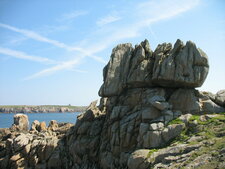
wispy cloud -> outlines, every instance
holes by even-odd
[[[106,16],[98,20],[96,23],[98,26],[103,26],[110,23],[115,22],[121,19],[121,17],[114,15],[109,15],[107,16]]]
[[[11,44],[16,45],[20,44],[29,38],[23,36],[21,37],[13,37],[9,39],[11,40],[7,41]]]
[[[33,39],[37,41],[48,43],[57,47],[65,49],[68,51],[76,51],[80,52],[86,56],[90,57],[96,60],[97,61],[105,64],[106,62],[101,58],[97,56],[93,55],[85,50],[79,47],[69,46],[64,43],[60,42],[59,41],[50,39],[39,34],[35,32],[28,30],[17,28],[6,24],[0,23],[0,27],[2,27],[10,30],[16,32],[20,33],[29,38]]]
[[[47,64],[56,64],[57,62],[53,60],[47,59],[49,58],[35,56],[26,54],[26,53],[20,51],[14,50],[13,50],[6,48],[0,47],[0,53],[6,55],[17,58],[27,60],[38,62],[39,62]]]
[[[42,33],[46,34],[53,33],[57,32],[66,31],[70,29],[71,29],[70,25],[66,24],[61,24],[63,25],[45,25],[38,29],[40,31],[37,31],[41,33],[44,34]]]
[[[74,59],[70,60],[71,61],[62,62],[59,64],[50,68],[45,69],[32,75],[25,78],[24,80],[28,80],[37,78],[50,75],[55,73],[59,71],[66,70],[74,71],[80,73],[87,73],[86,71],[73,68],[77,65],[80,64],[81,61],[84,57],[90,55],[88,56],[96,57],[95,59],[100,61],[98,62],[107,63],[104,60],[99,57],[95,56],[94,53],[96,53],[104,49],[100,48],[99,49],[93,48],[88,48],[90,49],[86,50],[90,52],[83,51],[83,54],[82,54]]]
[[[88,11],[78,10],[74,11],[71,11],[73,12],[63,14],[58,20],[59,21],[65,21],[72,20],[80,16],[87,15],[88,13]]]
[[[64,62],[58,62],[44,57],[40,57],[26,54],[26,53],[19,51],[6,48],[0,47],[0,54],[6,55],[20,59],[28,60],[32,61],[39,62],[46,64],[56,64],[55,66],[48,68],[34,74],[23,79],[23,80],[27,80],[34,79],[39,77],[46,76],[56,73],[58,71],[67,69],[65,70],[68,70],[73,71],[81,73],[86,73],[86,71],[78,69],[75,69],[74,66],[79,64],[80,62],[84,57],[84,55],[78,57],[72,60]]]
[[[200,0],[192,0],[188,1],[184,0],[172,0],[174,1],[168,0],[162,0],[160,1],[152,1],[139,4],[138,7],[139,15],[144,18],[143,19],[139,24],[141,25],[139,26],[145,26],[149,24],[152,24],[159,21],[172,18],[183,13],[188,11],[198,5],[199,1]]]
[[[43,36],[38,34],[38,33],[28,30],[17,28],[6,24],[0,23],[0,27],[2,27],[10,30],[16,32],[23,34],[25,36],[35,40],[48,43],[58,47],[63,48],[69,50],[71,50],[68,46],[63,43],[60,42],[55,40],[52,40]]]
[[[132,10],[128,10],[125,16],[122,15],[120,16],[110,13],[106,16],[99,19],[96,23],[100,28],[98,33],[89,33],[90,39],[91,39],[84,44],[85,48],[74,46],[70,46],[63,43],[59,41],[50,39],[35,32],[29,30],[21,29],[8,25],[1,23],[0,22],[0,26],[13,31],[20,33],[25,36],[34,40],[51,44],[52,45],[64,49],[68,51],[75,51],[79,52],[79,57],[76,57],[72,60],[60,63],[54,66],[40,71],[24,79],[27,80],[32,79],[44,76],[50,75],[59,71],[66,70],[80,71],[73,68],[81,63],[82,59],[87,56],[92,58],[101,63],[107,63],[100,57],[95,55],[107,48],[113,44],[129,38],[133,38],[142,35],[144,28],[150,28],[150,32],[157,38],[155,34],[151,29],[151,25],[164,20],[173,18],[192,9],[199,4],[199,0],[188,0],[190,1],[182,0],[160,0],[158,1],[145,1],[147,2],[137,4],[135,8],[129,8]],[[62,20],[71,20],[79,16],[87,14],[85,11],[74,11],[74,12],[63,15]],[[122,25],[110,25],[104,28],[104,25],[120,20],[122,18],[128,21]],[[108,32],[105,34],[102,32]],[[107,31],[103,30],[107,29]]]
[[[40,77],[47,76],[55,73],[61,70],[66,70],[64,69],[68,70],[72,69],[74,71],[81,72],[81,70],[77,70],[73,68],[75,65],[79,64],[81,60],[84,57],[82,56],[83,57],[78,57],[70,61],[64,62],[61,63],[57,65],[43,70],[34,74],[23,79],[23,80],[27,80],[34,79]],[[84,72],[83,70],[82,74]]]
[[[156,35],[151,28],[151,24],[167,19],[170,19],[187,11],[193,8],[198,4],[198,0],[187,1],[186,0],[184,4],[184,0],[177,0],[177,4],[174,0],[173,2],[176,4],[171,5],[170,1],[166,0],[163,0],[159,1],[154,1],[154,5],[152,4],[141,3],[135,10],[130,12],[137,13],[139,16],[138,21],[122,26],[119,25],[119,27],[115,26],[111,27],[113,28],[111,32],[107,34],[100,38],[98,38],[99,40],[94,43],[88,44],[87,42],[86,46],[90,46],[85,50],[90,52],[89,55],[97,53],[107,48],[111,45],[115,43],[117,43],[124,39],[133,38],[141,35],[143,29],[146,28],[150,29],[150,33],[157,39],[158,39]],[[150,13],[147,11],[151,9],[153,10],[152,8],[156,8],[160,10],[156,10],[154,13]],[[161,8],[165,8],[168,10],[163,11],[162,12]],[[179,3],[179,1],[182,1],[182,3]],[[109,29],[108,27],[105,29]],[[99,33],[97,36],[99,37]]]
[[[150,32],[154,39],[158,41],[158,38],[156,34],[153,30],[150,24],[148,27]]]
[[[144,29],[149,28],[150,28],[150,33],[157,38],[154,33],[151,29],[151,25],[158,22],[168,19],[171,19],[194,8],[195,7],[199,4],[199,0],[188,0],[190,1],[182,0],[160,0],[156,1],[151,1],[143,2],[137,5],[137,7],[129,11],[130,13],[126,15],[133,18],[124,18],[124,20],[129,19],[133,21],[128,23],[129,24],[115,26],[114,24],[111,28],[109,28],[113,30],[109,33],[108,32],[106,37],[102,39],[102,41],[100,44],[106,47],[111,44],[117,42],[119,42],[124,39],[132,38],[137,37],[141,35]]]

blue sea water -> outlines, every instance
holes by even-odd
[[[75,124],[77,117],[78,114],[80,114],[80,112],[75,112],[73,113],[29,113],[27,114],[29,119],[29,124],[31,125],[34,120],[36,120],[41,121],[39,122],[45,121],[45,122],[48,127],[49,122],[52,120],[56,120],[58,122],[67,122]],[[7,114],[5,113],[0,113],[0,128],[10,128],[13,123],[13,116],[16,114],[12,113]]]

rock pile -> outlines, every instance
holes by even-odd
[[[64,136],[69,130],[73,125],[69,123],[58,123],[54,120],[50,121],[49,125],[47,128],[45,122],[40,122],[36,120],[33,122],[30,130],[28,130],[28,119],[26,115],[22,114],[15,114],[14,117],[14,123],[11,128],[7,129],[0,129],[0,168],[10,168],[14,169],[21,168],[35,168],[39,169],[52,168],[56,168],[59,166],[57,161],[60,157],[59,155],[63,150],[63,146],[60,146]]]
[[[11,154],[8,158],[1,156],[0,165],[7,164],[4,166],[23,166],[41,168],[46,168],[101,169],[147,168],[152,164],[156,164],[160,162],[161,157],[172,155],[167,153],[162,150],[155,154],[156,158],[152,162],[152,156],[149,156],[149,149],[161,148],[167,145],[189,127],[198,129],[196,120],[190,123],[191,114],[219,113],[224,111],[224,91],[219,92],[215,95],[205,92],[200,92],[194,88],[199,87],[204,83],[207,76],[209,68],[208,60],[206,54],[193,43],[189,41],[184,45],[182,41],[178,40],[173,47],[171,43],[164,43],[158,46],[153,53],[150,47],[149,42],[146,40],[133,48],[131,44],[120,44],[114,48],[109,62],[103,70],[103,78],[104,82],[99,91],[101,98],[99,106],[96,106],[97,102],[91,103],[87,110],[78,116],[76,125],[68,130],[69,126],[64,128],[62,135],[59,130],[60,125],[52,121],[49,127],[36,121],[32,125],[31,133],[36,134],[35,136],[25,135],[19,135],[15,137],[5,138],[7,143],[2,149],[6,151],[11,147],[13,147]],[[187,153],[199,147],[181,145],[170,149],[175,154],[182,155],[181,150],[185,150]],[[21,153],[26,152],[26,145],[30,144],[32,148],[28,151],[31,156],[31,162],[27,158],[27,154],[23,155]],[[27,138],[20,145],[20,138]],[[22,148],[18,156],[17,151],[17,147]],[[40,139],[40,133],[47,133]],[[202,119],[208,119],[204,115]],[[174,123],[174,119],[179,121]],[[46,136],[51,134],[51,138]]]

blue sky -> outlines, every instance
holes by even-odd
[[[87,105],[92,101],[98,98],[98,91],[102,83],[102,69],[108,61],[113,47],[119,43],[126,43],[130,42],[134,45],[139,43],[145,39],[149,40],[152,49],[154,50],[158,44],[165,42],[170,42],[174,44],[178,38],[184,41],[191,40],[195,42],[197,46],[204,50],[207,54],[209,58],[210,68],[209,74],[204,84],[200,89],[215,93],[219,90],[225,88],[225,49],[225,0],[219,0],[123,0],[117,1],[109,0],[105,1],[101,0],[97,1],[57,0],[0,0],[0,76],[1,80],[0,87],[0,105],[17,105],[24,104],[31,105],[58,104]]]

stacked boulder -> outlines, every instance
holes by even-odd
[[[179,38],[173,47],[171,43],[164,43],[158,46],[154,52],[151,49],[148,41],[146,40],[137,45],[133,48],[131,44],[121,44],[113,48],[109,63],[105,67],[103,71],[103,78],[104,82],[99,91],[99,95],[101,96],[100,105],[91,107],[85,113],[78,117],[78,121],[73,130],[72,134],[67,137],[70,153],[68,157],[72,162],[70,167],[81,168],[127,168],[130,155],[137,149],[147,149],[163,147],[180,134],[185,126],[184,124],[169,124],[169,122],[183,114],[190,113],[194,114],[213,113],[218,113],[224,111],[223,105],[224,101],[223,93],[213,99],[213,95],[208,95],[195,89],[203,84],[208,74],[209,67],[207,55],[192,42],[188,41],[185,45]],[[223,103],[218,104],[220,101],[215,100],[221,99]],[[96,134],[92,133],[95,128]]]

